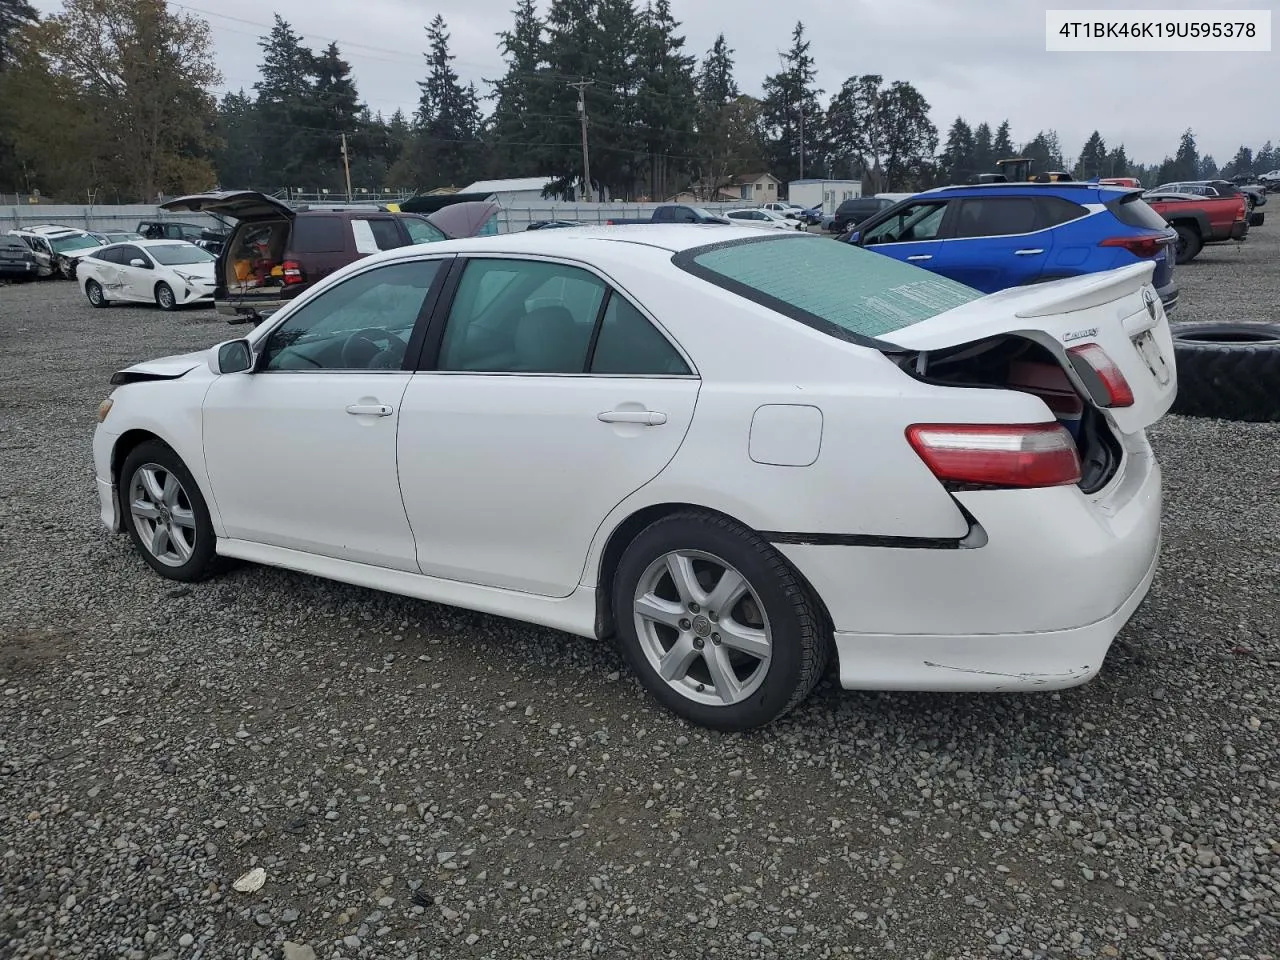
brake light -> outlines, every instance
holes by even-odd
[[[1086,380],[1090,379],[1081,368],[1081,364],[1099,380],[1108,398],[1099,405],[1109,408],[1133,406],[1135,398],[1131,388],[1123,374],[1102,347],[1094,342],[1070,348],[1066,351],[1077,370]]]
[[[1075,484],[1081,479],[1081,464],[1075,443],[1069,432],[1056,422],[1014,425],[962,424],[916,424],[907,428],[906,435],[910,444],[936,477],[943,483],[998,488],[1033,488]]]
[[[284,262],[282,272],[285,285],[295,284],[304,282],[304,278],[301,266],[297,261],[288,260]]]
[[[1162,234],[1112,237],[1101,240],[1100,246],[1121,247],[1138,257],[1144,259],[1157,256],[1169,242],[1168,237]]]
[[[1247,202],[1243,196],[1237,197],[1238,205],[1236,220],[1243,220],[1247,218],[1247,210],[1248,212]]]

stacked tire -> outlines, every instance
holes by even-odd
[[[1182,323],[1172,325],[1178,377],[1178,393],[1171,412],[1183,415],[1248,422],[1280,422],[1280,323],[1258,322]]]

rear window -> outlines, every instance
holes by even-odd
[[[299,216],[295,218],[291,248],[292,252],[303,254],[332,253],[343,252],[345,248],[344,223],[343,218],[332,216]]]
[[[880,337],[981,297],[978,291],[941,276],[849,244],[815,236],[784,235],[693,248],[675,255],[673,263],[698,277],[815,328],[851,340]]]
[[[1108,208],[1119,221],[1128,226],[1162,231],[1167,229],[1168,225],[1164,218],[1150,207],[1138,193],[1131,193],[1107,204]]]

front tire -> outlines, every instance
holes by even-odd
[[[126,527],[135,546],[150,567],[165,578],[187,582],[203,580],[219,571],[221,565],[215,551],[216,541],[207,505],[193,477],[180,458],[171,448],[157,441],[149,441],[136,446],[125,459],[117,482]]]
[[[104,308],[109,306],[109,302],[106,298],[103,288],[96,280],[90,279],[85,283],[85,293],[91,305],[96,308]]]
[[[177,309],[177,301],[174,292],[170,286],[165,282],[161,282],[156,285],[155,292],[155,298],[157,305],[161,310],[170,311]]]
[[[723,731],[742,731],[769,724],[805,699],[824,672],[830,648],[823,620],[805,587],[782,556],[757,534],[728,519],[699,511],[686,511],[660,519],[643,530],[626,549],[615,572],[613,608],[622,650],[649,693],[665,707],[694,724]]]

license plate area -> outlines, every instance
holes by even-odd
[[[1158,383],[1163,386],[1170,382],[1171,374],[1168,364],[1160,349],[1152,331],[1146,331],[1131,339],[1133,344],[1149,370]]]

